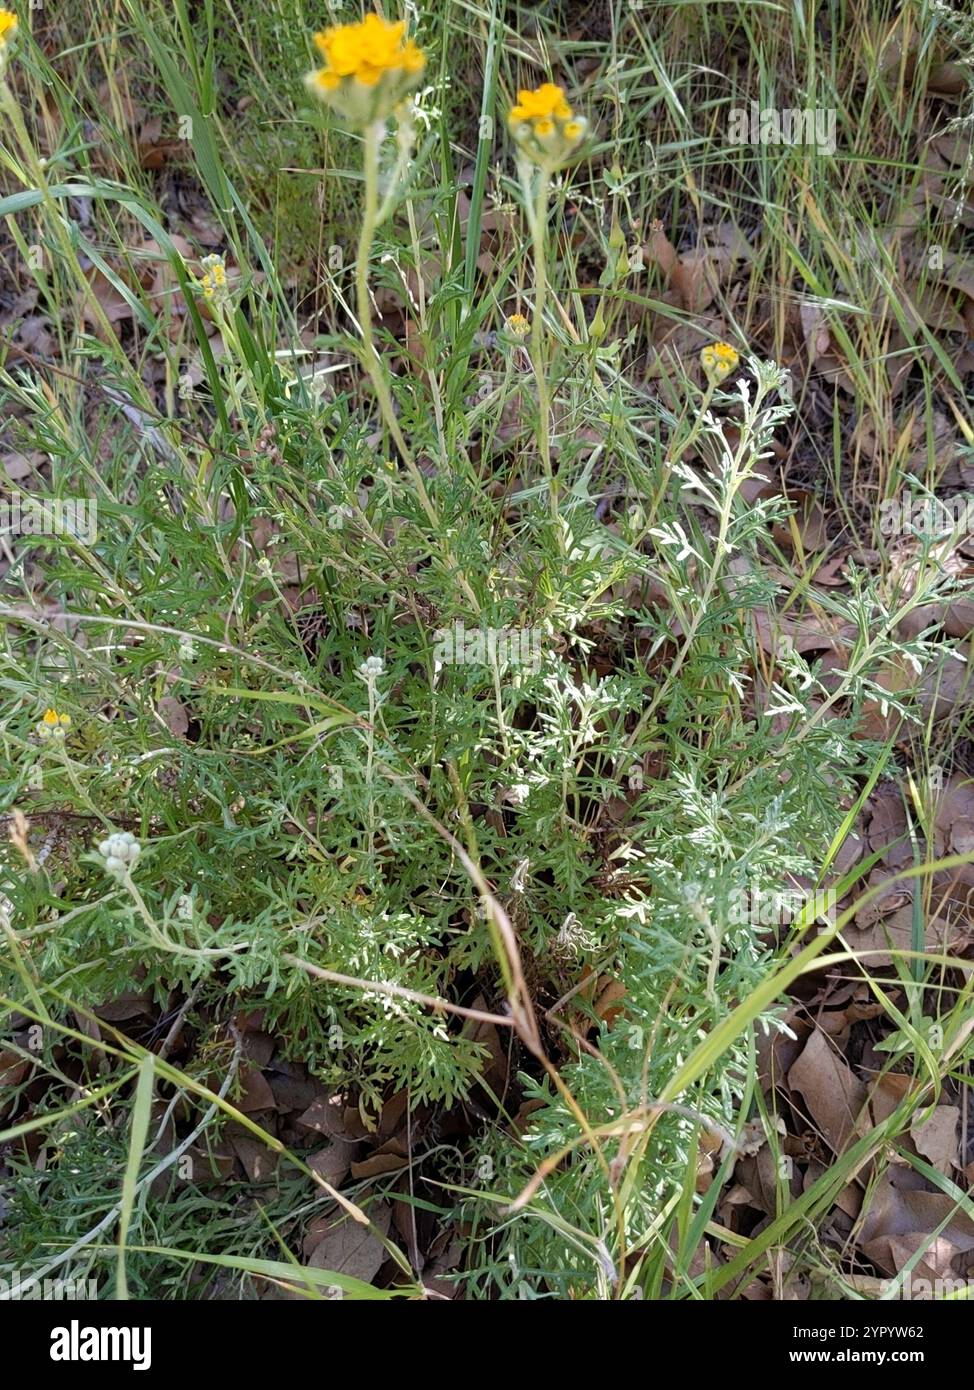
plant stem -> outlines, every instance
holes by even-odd
[[[544,318],[547,294],[546,241],[550,170],[544,165],[539,171],[537,191],[532,204],[529,181],[522,179],[532,239],[535,280],[535,310],[533,318],[531,355],[536,381],[538,401],[537,445],[549,491],[549,502],[560,550],[565,544],[559,525],[558,492],[551,459],[551,409]]]
[[[364,362],[375,392],[385,424],[410,475],[421,505],[433,528],[440,536],[446,558],[474,611],[479,613],[480,606],[466,577],[455,563],[448,545],[442,539],[442,528],[438,514],[429,496],[421,473],[414,460],[400,428],[382,362],[374,343],[368,282],[369,261],[376,228],[379,220],[378,189],[379,145],[382,133],[382,123],[372,123],[365,128],[363,165],[365,200],[356,259],[356,282],[357,312],[364,351]]]

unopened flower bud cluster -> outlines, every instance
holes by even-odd
[[[98,844],[98,851],[104,858],[106,871],[114,876],[122,877],[130,871],[141,852],[141,844],[131,832],[116,832]]]

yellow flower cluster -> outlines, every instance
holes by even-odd
[[[587,130],[587,122],[573,112],[561,87],[552,83],[546,83],[534,90],[520,89],[517,102],[509,111],[508,122],[512,135],[520,150],[537,164],[557,167],[566,161],[579,146]]]
[[[505,321],[505,328],[508,334],[515,339],[522,340],[528,336],[531,330],[530,322],[523,314],[515,313],[507,317]]]
[[[723,382],[738,365],[740,360],[739,354],[732,346],[724,342],[717,342],[702,349],[700,356],[701,365],[709,381],[714,385]]]
[[[43,739],[63,740],[72,721],[69,714],[59,712],[52,708],[48,708],[44,713],[41,721],[37,724],[36,729],[38,736]]]
[[[315,35],[314,41],[324,61],[324,65],[306,76],[306,84],[317,97],[337,111],[350,125],[359,127],[385,119],[419,82],[426,63],[425,55],[416,43],[405,36],[406,22],[390,23],[376,14],[371,14],[359,23],[335,26]]]
[[[18,25],[18,20],[16,14],[6,9],[0,9],[0,75],[2,75]]]
[[[224,261],[221,256],[213,254],[202,259],[201,264],[203,272],[199,282],[202,294],[207,303],[221,303],[226,299],[228,292],[228,286],[226,269]]]

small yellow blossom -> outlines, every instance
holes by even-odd
[[[535,90],[520,89],[517,102],[508,113],[508,123],[513,137],[522,153],[539,165],[547,165],[554,168],[562,164],[574,153],[587,131],[587,120],[575,115],[561,87],[552,83],[545,83]]]
[[[52,708],[47,708],[41,720],[36,726],[36,732],[41,739],[48,739],[63,740],[72,721],[70,714],[62,713]]]
[[[225,262],[221,256],[213,254],[205,257],[201,262],[202,274],[199,281],[201,291],[204,298],[209,304],[225,302],[228,294],[228,283]]]
[[[519,103],[512,108],[508,118],[511,123],[537,120],[555,116],[562,120],[569,120],[573,114],[561,87],[552,83],[545,83],[535,90],[523,89],[519,90]]]
[[[405,38],[405,21],[390,23],[376,14],[369,14],[360,22],[332,27],[315,35],[314,40],[325,64],[305,77],[306,84],[312,93],[335,110],[354,128],[385,119],[419,82],[426,63],[425,55],[413,40]]]
[[[512,337],[516,339],[523,339],[527,337],[530,332],[530,322],[523,314],[515,313],[507,317],[505,324],[505,330]]]
[[[0,9],[0,75],[2,75],[18,26],[18,20],[16,14],[6,9]]]
[[[738,365],[740,360],[739,354],[732,346],[724,342],[718,342],[702,348],[700,355],[701,365],[709,381],[714,385],[723,382]]]

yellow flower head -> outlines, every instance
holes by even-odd
[[[523,314],[515,313],[507,317],[505,324],[505,329],[510,336],[516,339],[524,339],[530,332],[530,322]]]
[[[213,254],[205,257],[201,262],[203,273],[199,281],[200,289],[205,300],[211,304],[224,302],[228,294],[228,285],[226,268],[223,257]]]
[[[701,365],[709,381],[714,385],[723,382],[738,365],[740,360],[739,354],[732,346],[724,342],[718,342],[702,348],[700,355]]]
[[[41,721],[36,725],[37,735],[43,739],[50,739],[63,740],[72,721],[69,714],[59,712],[55,709],[49,707],[44,713]]]
[[[520,151],[537,164],[558,167],[569,158],[581,142],[587,130],[587,122],[574,114],[561,87],[552,83],[546,83],[534,90],[520,89],[517,101],[508,114],[508,125]]]
[[[314,36],[314,41],[324,61],[324,66],[307,75],[306,84],[319,99],[332,107],[352,126],[361,126],[385,119],[406,95],[418,85],[426,62],[425,55],[413,40],[406,39],[406,22],[389,23],[375,13],[358,23],[334,26]]]
[[[511,110],[509,117],[511,123],[543,119],[555,116],[563,120],[571,119],[573,113],[560,86],[550,83],[546,83],[534,90],[524,89],[519,90],[519,102]]]
[[[16,14],[6,9],[0,9],[0,74],[2,74],[18,25],[18,20]]]

